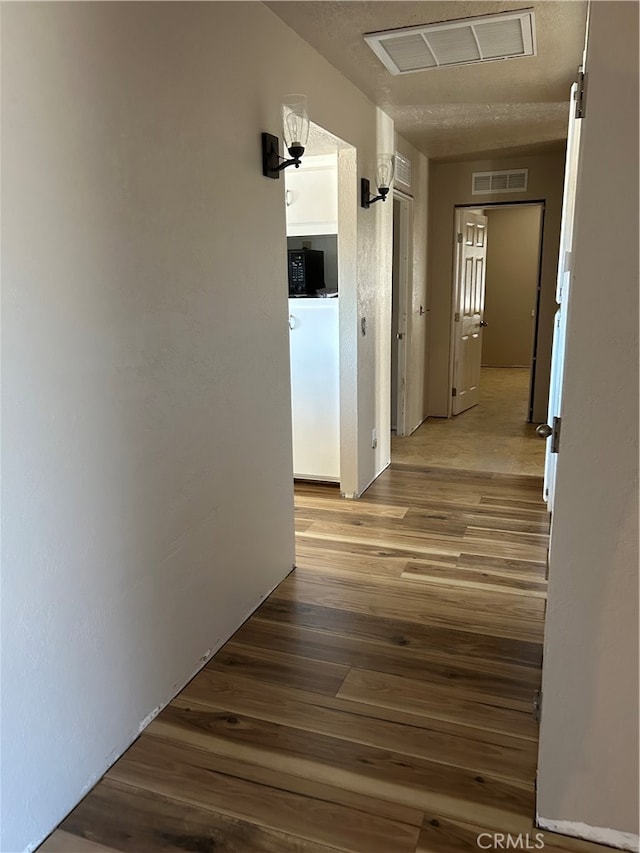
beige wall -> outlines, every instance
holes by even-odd
[[[428,415],[428,384],[429,376],[427,360],[430,325],[429,297],[427,285],[427,234],[429,179],[429,160],[396,133],[396,150],[412,162],[412,188],[398,184],[398,189],[414,197],[413,214],[411,300],[408,315],[408,330],[409,350],[407,356],[406,421],[407,433],[413,432]]]
[[[488,325],[483,331],[482,350],[482,365],[505,367],[529,367],[532,363],[536,300],[540,254],[542,207],[525,205],[506,208],[488,209],[484,211],[488,218],[488,238],[486,280],[486,298],[484,318]]]
[[[564,165],[564,153],[558,152],[534,156],[446,163],[432,163],[430,169],[431,196],[429,214],[429,285],[431,296],[431,329],[429,358],[430,394],[429,415],[446,417],[450,409],[451,371],[450,363],[454,209],[455,205],[472,205],[480,207],[486,202],[546,201],[544,226],[541,280],[542,284],[539,323],[538,354],[533,421],[546,420],[555,296]],[[511,168],[529,168],[527,193],[496,194],[489,197],[471,195],[472,172]]]
[[[350,334],[345,351],[345,388],[351,383],[348,444],[354,490],[372,478],[389,459],[389,342],[392,206],[357,207],[358,178],[373,171],[375,151],[394,144],[391,121],[260,3],[65,3],[4,4],[2,14],[3,531],[2,696],[2,851],[33,849],[165,703],[289,570],[294,560],[284,184],[261,176],[260,131],[279,131],[279,99],[293,88],[308,93],[312,120],[357,147],[358,162],[347,165],[352,194],[344,203],[359,262],[340,289]],[[371,449],[371,428],[378,428],[379,448]],[[367,317],[367,337],[357,331],[361,316]]]
[[[544,655],[537,812],[545,824],[629,849],[638,849],[639,802],[638,775],[638,306],[638,6],[633,2],[592,3],[588,50],[586,116],[583,122],[571,291],[569,307],[561,435],[549,570],[549,592]]]

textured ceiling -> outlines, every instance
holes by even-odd
[[[343,148],[348,147],[348,144],[311,121],[310,124],[309,136],[306,147],[307,154],[320,155],[334,153]]]
[[[330,0],[290,0],[265,4],[395,120],[397,132],[432,159],[450,159],[477,152],[516,148],[532,150],[549,148],[552,142],[566,138],[568,95],[582,58],[587,4],[578,0],[522,2],[450,0],[446,2],[404,2],[400,0],[369,2],[334,2]],[[375,31],[424,24],[532,7],[535,11],[537,56],[424,71],[402,76],[391,76],[364,41],[363,34]]]

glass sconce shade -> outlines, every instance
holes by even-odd
[[[289,155],[289,159],[280,155],[280,141],[278,137],[263,131],[261,135],[262,159],[262,175],[272,179],[278,179],[281,171],[292,166],[299,168],[307,144],[309,133],[309,121],[306,95],[295,94],[285,96],[282,105],[282,114],[284,142]]]
[[[309,121],[307,103],[307,96],[298,94],[292,94],[285,97],[282,104],[283,132],[284,139],[287,149],[296,148],[306,148],[309,132]]]
[[[389,189],[393,178],[395,159],[393,155],[389,154],[382,154],[377,156],[376,177],[376,185],[379,190],[383,188]]]

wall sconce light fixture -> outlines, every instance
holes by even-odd
[[[291,159],[280,157],[278,137],[268,133],[262,132],[262,151],[263,175],[270,178],[279,179],[281,170],[293,165],[298,168],[307,143],[309,132],[309,121],[306,95],[287,95],[284,100],[282,106],[282,113],[284,142]]]
[[[376,184],[378,195],[372,198],[370,194],[370,183],[368,179],[364,178],[361,179],[361,206],[367,210],[374,203],[378,201],[385,201],[389,191],[394,172],[394,156],[390,154],[382,154],[377,157],[376,178]]]

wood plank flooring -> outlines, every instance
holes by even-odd
[[[539,687],[545,602],[548,519],[539,478],[394,464],[357,502],[342,501],[334,487],[306,484],[296,486],[297,568],[152,724],[41,847],[42,853],[189,851],[200,853],[453,853],[478,850],[476,839],[480,832],[533,833],[537,729],[531,713],[533,692]],[[546,851],[597,851],[605,848],[544,832]]]

